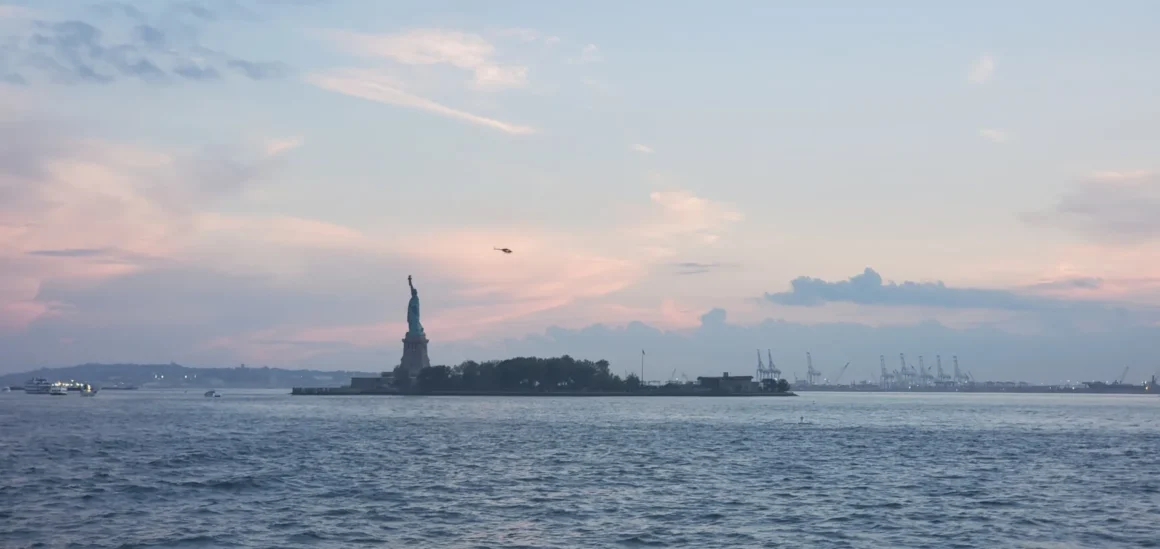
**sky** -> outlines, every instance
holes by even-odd
[[[1076,380],[1117,378],[1126,365],[1135,382],[1160,369],[1160,73],[1160,7],[1151,2],[794,3],[784,2],[421,2],[225,0],[102,2],[0,0],[0,101],[0,373],[96,361],[388,370],[400,361],[410,275],[414,275],[433,364],[533,355],[608,359],[616,370],[638,371],[644,349],[648,379],[754,371],[756,349],[769,350],[782,371],[804,377],[806,351],[828,377],[851,361],[846,380],[877,378],[880,356],[958,359],[977,379]]]

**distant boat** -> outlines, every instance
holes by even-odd
[[[66,385],[55,384],[51,386],[48,394],[55,396],[67,396],[68,390]]]
[[[7,386],[2,386],[4,387],[0,388],[0,392],[5,392],[3,393],[11,392],[11,388]]]
[[[99,389],[95,388],[89,384],[85,384],[81,390],[81,395],[85,397],[91,397],[96,395]]]
[[[54,385],[46,379],[37,377],[30,380],[24,385],[24,391],[28,394],[50,394],[50,390]]]
[[[204,393],[205,398],[206,397],[220,398],[221,396],[222,395],[215,390],[211,390]]]

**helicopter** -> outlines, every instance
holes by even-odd
[[[507,254],[511,254],[512,250],[508,248],[493,248],[494,250],[503,252],[503,253]]]

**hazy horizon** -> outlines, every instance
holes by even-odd
[[[806,351],[828,377],[850,361],[844,380],[875,378],[883,354],[888,367],[955,356],[976,378],[1051,382],[1117,378],[1126,365],[1133,383],[1160,371],[1154,343],[1160,339],[1160,74],[1149,69],[1160,54],[1159,5],[1132,2],[930,5],[896,2],[845,5],[620,3],[393,4],[349,1],[217,0],[88,3],[0,0],[0,374],[91,362],[166,363],[380,371],[397,365],[406,328],[407,276],[413,274],[435,365],[527,355],[608,359],[616,372],[638,371],[643,348],[649,379],[754,371],[756,349],[769,349],[784,374],[804,376]]]

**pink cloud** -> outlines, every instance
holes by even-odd
[[[601,253],[590,248],[580,239],[548,232],[537,226],[506,229],[453,230],[419,238],[403,238],[393,243],[392,249],[404,259],[430,272],[443,273],[461,282],[464,286],[458,294],[466,298],[498,298],[512,300],[557,299],[567,302],[579,298],[604,295],[627,287],[641,278],[646,271],[640,262]],[[515,251],[511,255],[495,251],[494,247],[506,247]]]
[[[440,103],[404,90],[401,84],[392,80],[379,72],[362,69],[348,69],[329,73],[308,75],[307,81],[319,88],[371,101],[426,111],[446,117],[499,130],[506,133],[517,135],[533,134],[537,131],[532,127],[508,122],[475,114]]]
[[[357,231],[324,222],[283,216],[266,217],[216,214],[205,210],[215,197],[238,192],[247,181],[222,181],[218,173],[190,171],[213,164],[215,159],[172,154],[96,140],[80,140],[54,133],[55,127],[33,125],[34,141],[23,141],[23,161],[0,173],[0,194],[7,198],[0,208],[0,330],[18,330],[47,314],[61,312],[36,300],[45,281],[98,280],[127,275],[168,262],[240,256],[235,252],[247,248],[276,255],[287,248],[367,249],[370,242]],[[259,146],[246,173],[258,173],[271,150]],[[2,138],[24,140],[24,131],[8,131]],[[286,151],[292,144],[280,143],[276,152]]]
[[[673,242],[682,244],[695,243],[703,245],[711,245],[718,241],[721,233],[728,230],[731,225],[744,219],[744,215],[731,206],[699,196],[688,190],[661,190],[651,192],[649,196],[653,208],[644,213],[645,221],[629,229],[630,234],[653,243],[648,246],[656,246],[656,242]]]

